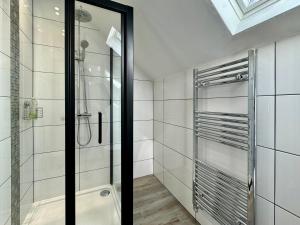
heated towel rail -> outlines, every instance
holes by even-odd
[[[194,166],[193,179],[193,202],[195,211],[202,210],[207,213],[222,225],[255,225],[255,219],[255,152],[256,140],[255,136],[256,132],[256,116],[255,109],[256,103],[255,90],[256,50],[249,50],[247,57],[243,58],[208,69],[202,70],[194,69],[194,80],[193,78],[194,90],[193,106],[194,136],[194,149],[193,162]],[[200,111],[198,104],[201,99],[199,95],[201,89],[208,88],[212,86],[225,85],[240,82],[248,82],[248,114],[218,112]],[[248,182],[244,182],[233,176],[211,165],[199,156],[201,149],[198,144],[201,139],[209,141],[215,142],[248,152]]]

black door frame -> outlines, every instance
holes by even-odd
[[[122,164],[121,171],[121,224],[124,225],[133,225],[133,71],[134,67],[133,48],[133,8],[125,5],[108,0],[79,0],[82,2],[106,9],[112,11],[120,13],[121,17],[122,31],[122,56],[121,99],[121,160]],[[65,117],[66,121],[65,128],[65,196],[65,217],[66,225],[76,225],[76,201],[75,158],[75,106],[75,62],[74,58],[75,48],[75,0],[65,0]]]

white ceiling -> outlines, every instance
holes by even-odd
[[[125,4],[132,5],[135,9],[135,61],[139,68],[153,78],[157,78],[178,72],[199,64],[230,55],[246,49],[255,47],[291,36],[300,33],[300,7],[297,8],[270,20],[238,35],[232,36],[222,21],[212,4],[209,0],[117,0]]]

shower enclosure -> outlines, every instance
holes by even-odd
[[[131,7],[107,0],[27,0],[23,1],[7,0],[4,4],[0,4],[1,32],[6,34],[0,40],[0,152],[0,225],[99,225],[133,225],[133,11]]]
[[[66,30],[65,42],[69,49],[66,53],[66,75],[69,75],[66,80],[66,119],[66,158],[66,224],[75,224],[75,218],[78,224],[88,224],[94,216],[94,224],[132,224],[132,193],[133,189],[132,160],[132,144],[133,138],[132,133],[132,104],[133,67],[132,34],[132,8],[112,2],[104,1],[88,1],[76,1],[74,6],[73,2],[67,1],[65,6]],[[74,148],[78,148],[80,153],[90,148],[94,144],[102,146],[109,146],[110,170],[110,185],[105,185],[100,187],[86,188],[82,180],[76,181],[76,172],[81,170],[76,168],[76,161],[81,160],[82,153],[76,155]],[[103,60],[104,56],[106,61],[102,62],[100,67],[94,68],[92,62],[96,60]],[[93,101],[104,101],[98,109],[93,108]],[[99,209],[104,205],[105,198],[112,199],[100,213]],[[101,82],[101,89],[97,90],[93,86],[93,82]],[[93,30],[100,30],[96,37],[92,35]],[[76,193],[76,182],[79,182],[80,191]],[[94,76],[99,73],[101,77],[96,81]],[[75,110],[77,115],[70,116]],[[77,123],[74,128],[75,118]],[[97,178],[102,179],[102,174]],[[77,130],[77,134],[73,131]]]

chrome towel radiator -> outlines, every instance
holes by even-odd
[[[194,88],[193,107],[193,121],[194,125],[193,130],[194,138],[193,149],[194,153],[193,158],[194,169],[193,174],[193,202],[195,211],[201,210],[204,211],[222,225],[255,225],[255,175],[256,143],[256,97],[255,92],[256,54],[256,50],[248,50],[248,57],[243,58],[205,70],[194,69],[194,75],[193,84]],[[199,91],[204,88],[210,88],[211,86],[224,85],[238,82],[248,82],[248,114],[202,111],[199,110]],[[217,168],[199,157],[201,149],[197,144],[203,140],[214,142],[232,147],[242,151],[247,151],[248,159],[248,182],[243,181]]]

